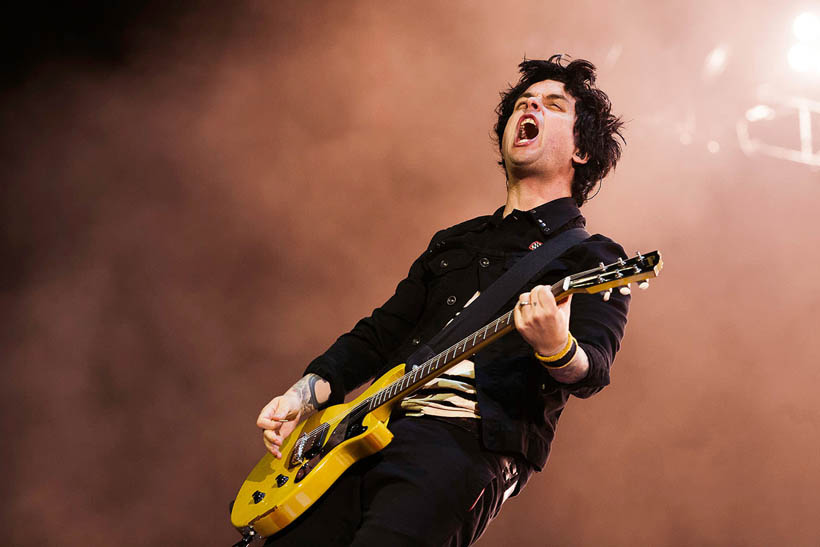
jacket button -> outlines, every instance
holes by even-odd
[[[442,259],[439,264],[441,268],[446,268],[448,265],[448,263],[446,259]]]
[[[490,262],[488,258],[484,257],[482,257],[479,261],[480,266],[485,268],[489,266]]]
[[[420,343],[420,338],[416,337],[412,339],[411,343],[414,345],[419,345]]]
[[[452,295],[447,298],[446,303],[449,305],[454,305],[457,299],[456,296]]]

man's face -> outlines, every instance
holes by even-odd
[[[563,83],[551,80],[545,80],[533,84],[517,99],[513,113],[507,122],[502,138],[502,150],[508,175],[512,174],[517,178],[530,175],[543,175],[568,174],[572,172],[572,159],[579,163],[585,163],[586,159],[580,156],[575,145],[574,133],[575,113],[575,100],[565,89]]]

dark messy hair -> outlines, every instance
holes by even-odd
[[[516,100],[532,85],[543,80],[553,80],[563,83],[567,92],[576,99],[574,134],[575,144],[582,156],[586,156],[588,161],[583,164],[572,162],[575,170],[571,189],[573,198],[579,206],[589,199],[588,195],[597,182],[603,179],[610,169],[614,168],[621,155],[621,143],[626,143],[620,131],[623,124],[620,118],[611,114],[611,104],[607,95],[595,87],[595,65],[581,58],[563,65],[563,56],[559,54],[544,60],[523,60],[518,66],[522,76],[517,84],[501,93],[501,100],[496,110],[498,120],[494,127],[495,136],[501,155],[500,165],[506,170],[502,147],[502,138],[507,123],[513,112]]]

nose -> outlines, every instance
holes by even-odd
[[[527,100],[527,110],[531,109],[537,111],[541,110],[541,104],[538,98],[536,97],[528,97]]]

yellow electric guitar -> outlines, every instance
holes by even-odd
[[[255,538],[272,535],[286,527],[322,496],[341,474],[355,462],[382,449],[391,441],[393,436],[387,425],[392,408],[405,396],[419,389],[431,380],[514,329],[513,309],[409,372],[401,363],[373,382],[371,386],[352,402],[333,406],[312,415],[295,429],[281,447],[282,459],[277,459],[268,453],[255,466],[243,484],[231,508],[231,522],[244,537],[234,547],[248,546]],[[613,288],[619,287],[625,292],[633,281],[644,289],[649,279],[658,275],[662,267],[661,255],[656,251],[640,255],[569,276],[551,286],[555,299],[560,301],[575,293],[603,293],[606,301]]]

